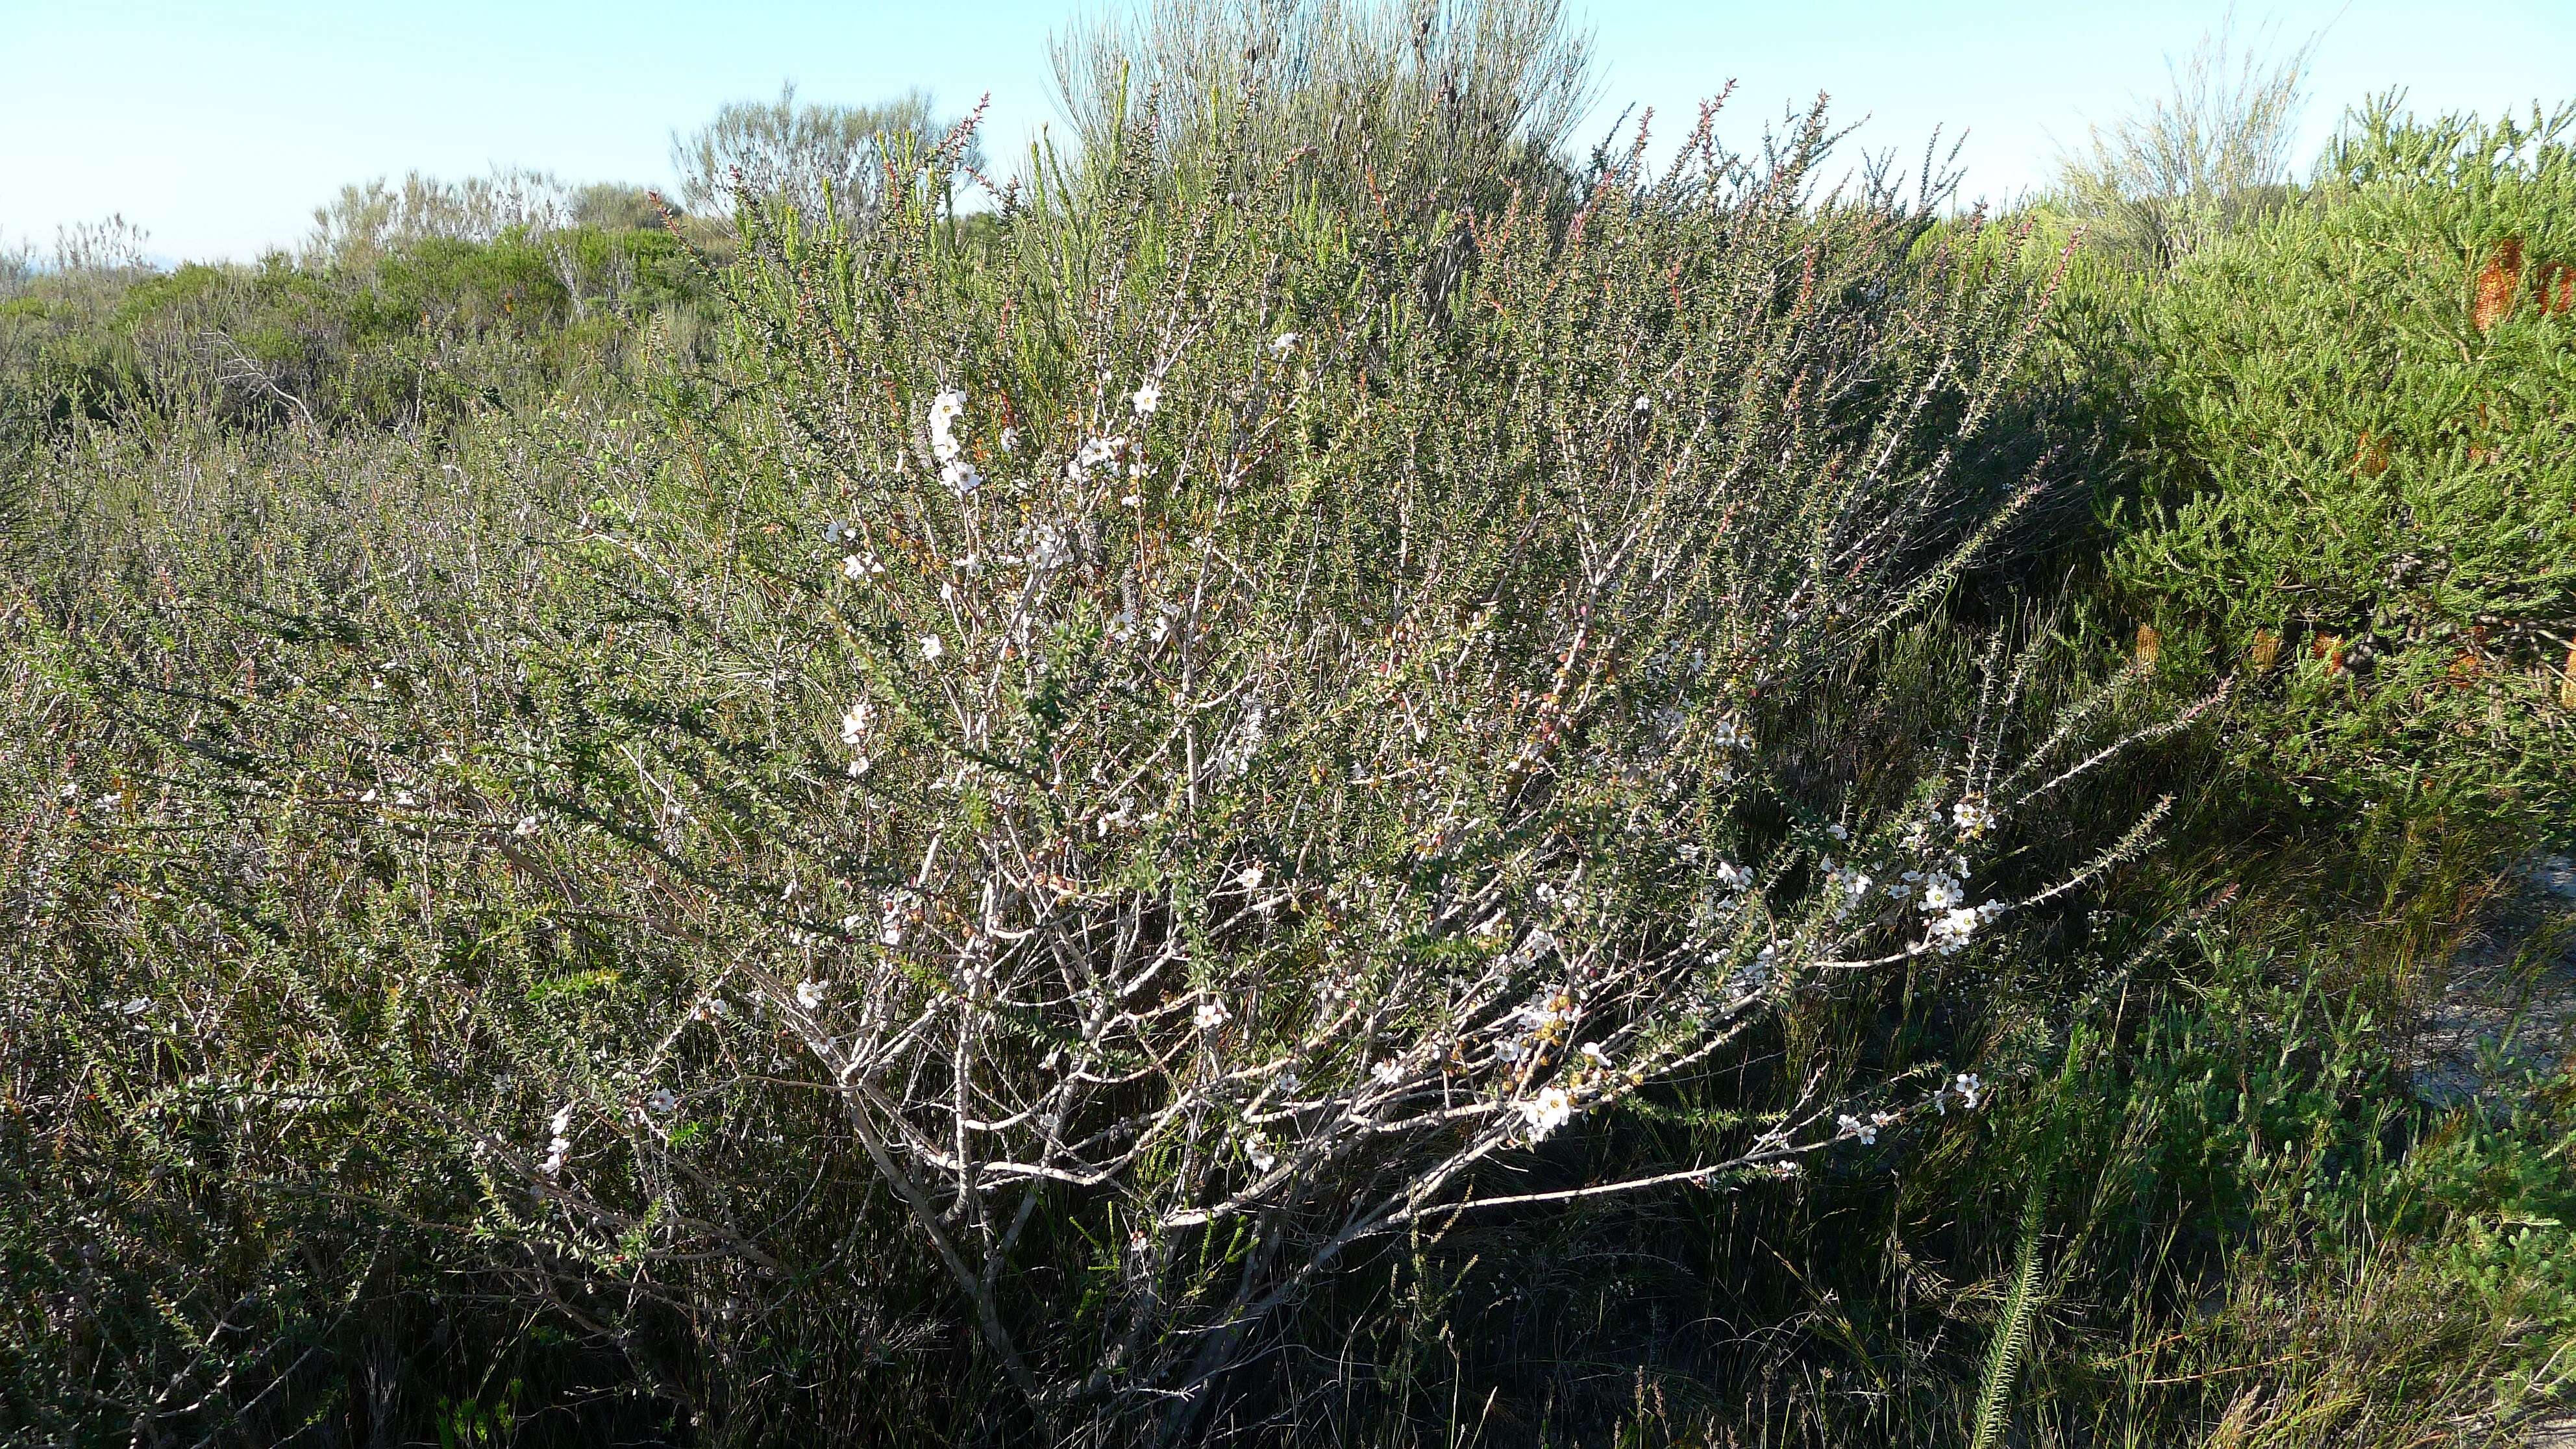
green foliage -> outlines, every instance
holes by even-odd
[[[1275,65],[1130,34],[1122,130],[973,219],[922,183],[863,226],[754,205],[735,245],[693,252],[636,193],[527,178],[353,189],[306,254],[247,267],[26,269],[0,310],[0,1374],[0,1444],[1055,1442],[2353,1444],[2476,1442],[2566,1394],[2576,1333],[2576,1105],[2562,1075],[2436,1109],[2409,1091],[2410,1029],[2489,892],[2497,842],[2567,801],[2548,667],[2568,628],[2567,318],[2533,284],[2569,248],[2565,150],[2552,131],[2370,121],[2341,145],[2324,183],[2164,274],[2063,247],[2071,217],[1945,218],[1877,178],[1820,201],[1821,118],[1755,160],[1695,148],[1661,178],[1607,153],[1579,173],[1547,121],[1581,70],[1547,7],[1458,7],[1409,58],[1350,11],[1290,5],[1220,15],[1395,92],[1345,128]],[[2479,272],[2518,239],[2517,305],[2478,322]],[[1473,117],[1404,88],[1472,58]],[[2322,831],[2301,793],[2367,823]]]
[[[2576,257],[2576,169],[2562,117],[2528,126],[2404,122],[2384,107],[2358,121],[2311,199],[2191,258],[2140,307],[2134,342],[2139,493],[2114,515],[2110,575],[2119,598],[2162,633],[2164,655],[2186,670],[2239,676],[2262,717],[2253,768],[2344,811],[2368,804],[2418,817],[2449,810],[2530,825],[2564,805],[2559,787],[2576,770],[2566,666],[2576,620],[2576,317],[2529,295],[2551,260]],[[2520,304],[2482,318],[2478,300],[2510,242],[2528,259],[2501,289]]]
[[[168,274],[72,272],[39,278],[0,306],[0,418],[14,419],[18,431],[189,408],[242,424],[431,426],[494,400],[592,386],[592,374],[625,372],[643,349],[700,350],[711,297],[702,263],[669,231],[575,226],[538,235],[514,229],[484,241],[434,236],[367,253],[363,261],[301,265],[278,253],[253,266],[185,265]]]

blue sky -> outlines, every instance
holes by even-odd
[[[123,212],[165,257],[247,257],[302,236],[313,208],[345,182],[417,168],[448,177],[525,164],[578,180],[666,181],[669,133],[699,123],[726,99],[769,96],[790,77],[808,99],[867,100],[920,84],[951,110],[992,92],[987,151],[1000,163],[1055,118],[1045,57],[1047,33],[1076,11],[1076,0],[703,4],[513,0],[323,4],[300,0],[0,0],[0,241],[50,241],[57,226]],[[1933,125],[1966,131],[1970,191],[2001,197],[2043,179],[2056,150],[2162,89],[2166,65],[2227,16],[2227,0],[1810,0],[1572,1],[1597,36],[1609,94],[1600,125],[1630,100],[1658,108],[1666,132],[1685,127],[1697,98],[1739,80],[1724,134],[1748,139],[1764,120],[1827,89],[1844,119],[1870,118],[1857,141],[1917,153]],[[2576,0],[2244,0],[2237,28],[2295,39],[2323,30],[2308,128],[2312,145],[2349,102],[2403,84],[2420,109],[2499,107],[2576,98]]]

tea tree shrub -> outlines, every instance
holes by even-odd
[[[583,712],[505,768],[536,873],[600,900],[652,878],[700,976],[616,1035],[654,1048],[592,1066],[548,1054],[561,1105],[490,1129],[495,1173],[523,1184],[514,1233],[641,1234],[626,1260],[678,1293],[653,1264],[707,1254],[767,1256],[737,1163],[776,1131],[762,1077],[808,1085],[790,1150],[895,1214],[908,1251],[935,1265],[986,1374],[1035,1413],[1188,1423],[1235,1400],[1279,1317],[1391,1236],[1465,1212],[1539,1209],[1623,1192],[1749,1186],[1962,1095],[1931,1061],[1860,1080],[1821,1061],[1800,1081],[1741,1075],[1795,1019],[1978,947],[2101,866],[1985,878],[2000,824],[2099,763],[2103,738],[2081,718],[2005,748],[2013,671],[1989,662],[1989,708],[1943,764],[1866,790],[1778,768],[1803,701],[1941,588],[2014,505],[1961,480],[2039,302],[2019,271],[1914,258],[1929,211],[1878,188],[1817,204],[1818,123],[1755,165],[1699,139],[1668,176],[1614,168],[1561,229],[1519,209],[1418,221],[1312,207],[1296,173],[1217,154],[1168,168],[1144,145],[1027,194],[990,251],[954,252],[918,210],[860,236],[755,216],[733,287],[743,384],[720,405],[681,405],[653,472],[605,472],[584,549],[622,618],[614,641],[565,639],[529,667]],[[1553,1138],[1724,1066],[1744,1093],[1704,1154],[1549,1190],[1511,1185]],[[1419,263],[1460,230],[1476,260],[1449,297],[1424,297]]]

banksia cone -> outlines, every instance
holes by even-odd
[[[2377,477],[2385,473],[2389,465],[2390,447],[2387,439],[2366,429],[2361,436],[2353,466],[2361,476]]]
[[[2267,629],[2259,629],[2255,632],[2249,654],[2249,663],[2257,673],[2268,672],[2280,656],[2281,641],[2278,635]]]
[[[2483,333],[2510,314],[2518,301],[2523,257],[2523,245],[2519,238],[2508,238],[2498,243],[2485,267],[2475,279],[2472,321],[2477,330]]]
[[[2141,624],[2137,630],[2135,648],[2137,660],[2142,664],[2152,666],[2158,661],[2161,649],[2161,634],[2150,625]]]
[[[2311,648],[2312,657],[2325,660],[2328,674],[2342,673],[2343,668],[2344,645],[2340,636],[2328,634],[2321,634],[2312,639]]]
[[[2564,262],[2551,262],[2536,270],[2534,282],[2535,299],[2544,314],[2560,314],[2576,310],[2576,267]]]

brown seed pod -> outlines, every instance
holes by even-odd
[[[2258,629],[2254,635],[2248,658],[2250,666],[2258,673],[2268,672],[2277,661],[2280,653],[2281,639],[2276,633],[2267,629]]]
[[[2487,263],[2475,279],[2472,321],[2477,330],[2483,333],[2511,314],[2519,298],[2524,246],[2519,238],[2507,238],[2496,245]]]
[[[2365,430],[2361,435],[2353,465],[2358,474],[2367,477],[2378,477],[2386,472],[2390,462],[2390,446],[2387,439],[2370,430]]]
[[[2565,262],[2549,262],[2535,269],[2532,290],[2536,301],[2544,315],[2555,315],[2576,310],[2576,266]]]
[[[2150,625],[2142,624],[2137,629],[2135,646],[2136,656],[2141,664],[2153,666],[2160,656],[2162,642],[2160,633]]]

